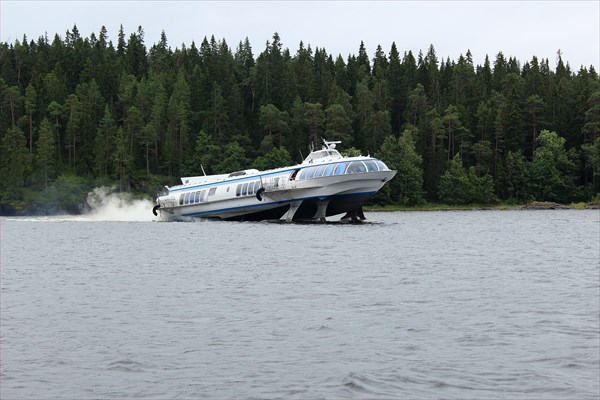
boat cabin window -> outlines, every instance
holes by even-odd
[[[319,160],[328,159],[338,159],[343,158],[338,151],[334,149],[323,149],[323,150],[311,152],[308,156],[303,163],[312,163]]]
[[[242,184],[238,184],[236,187],[236,195],[237,197],[249,195],[253,195],[260,187],[260,181],[253,181],[255,182],[251,182]]]
[[[364,161],[365,164],[368,172],[376,172],[378,171],[378,167],[374,160],[367,160],[369,161]]]
[[[183,205],[184,201],[185,194],[182,193],[180,196],[179,201],[179,205]]]
[[[331,176],[335,167],[335,164],[328,164],[324,172],[324,176]]]
[[[314,152],[307,157],[307,161],[310,163],[314,163],[312,162],[314,161],[328,156],[328,152],[325,150],[320,150],[322,151],[318,151]]]
[[[200,195],[201,191],[197,191],[195,194],[195,198],[194,201],[195,203],[199,203],[200,201]]]
[[[200,201],[202,204],[205,200],[205,198],[206,190],[202,190],[200,196]]]
[[[385,171],[389,170],[385,163],[379,160],[375,160],[375,162],[379,168],[379,171]]]
[[[316,167],[311,167],[307,169],[306,179],[309,179],[314,177],[316,171]]]
[[[326,166],[319,166],[316,171],[315,176],[316,177],[321,177],[323,174],[326,168]]]
[[[335,169],[333,173],[335,175],[340,175],[345,173],[345,170],[348,163],[344,163],[346,162],[337,164]]]
[[[375,160],[364,161],[359,161],[345,162],[332,164],[328,164],[305,168],[301,169],[296,176],[296,180],[316,178],[323,176],[327,176],[349,174],[355,174],[361,172],[377,172],[379,164],[377,164]]]
[[[302,169],[298,175],[298,180],[302,180],[306,178],[307,170],[307,168],[303,168],[305,169]]]
[[[353,161],[355,162],[351,162],[347,169],[346,173],[349,174],[360,173],[368,171],[365,165],[362,161]]]

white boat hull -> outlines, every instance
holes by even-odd
[[[378,192],[385,183],[394,177],[397,171],[379,171],[348,175],[322,177],[296,182],[280,186],[279,190],[267,190],[261,194],[262,201],[255,196],[222,198],[210,202],[171,207],[161,207],[161,215],[166,216],[170,219],[211,218],[216,218],[228,220],[257,220],[282,218],[293,204],[300,203],[293,219],[300,220],[313,219],[345,213],[358,208]],[[327,202],[324,216],[317,215],[318,203]]]

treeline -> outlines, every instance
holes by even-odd
[[[232,49],[224,39],[204,38],[198,48],[194,42],[172,50],[163,31],[159,42],[146,47],[142,26],[127,38],[121,26],[114,45],[103,26],[97,36],[81,37],[75,25],[66,35],[0,43],[0,112],[1,158],[0,204],[20,208],[33,204],[67,205],[92,185],[117,183],[122,190],[132,189],[152,193],[181,176],[225,172],[252,167],[269,168],[300,161],[310,142],[319,144],[321,138],[343,141],[343,148],[378,156],[400,172],[378,200],[406,204],[434,201],[453,203],[543,200],[567,202],[591,199],[600,189],[600,81],[593,65],[574,72],[558,51],[554,70],[546,59],[521,62],[498,53],[494,61],[474,66],[470,51],[454,60],[438,60],[433,45],[424,53],[400,52],[394,42],[387,53],[379,45],[371,58],[361,41],[357,54],[344,58],[301,43],[293,55],[276,32],[256,57],[247,38]]]

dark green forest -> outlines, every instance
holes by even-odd
[[[75,26],[65,34],[0,44],[0,207],[1,213],[75,211],[91,187],[114,185],[118,190],[155,195],[163,185],[177,183],[180,176],[228,172],[248,168],[271,168],[301,161],[311,143],[320,144],[321,138],[344,141],[341,148],[351,154],[374,154],[399,173],[374,200],[381,204],[415,205],[427,202],[454,204],[543,201],[568,202],[592,201],[600,190],[600,80],[593,66],[572,70],[559,51],[551,64],[548,59],[517,60],[500,52],[475,66],[469,49],[455,60],[438,58],[433,45],[417,54],[400,50],[394,42],[389,50],[378,45],[374,54],[368,55],[362,42],[357,45],[358,55],[334,56],[324,49],[299,43],[297,50],[288,50],[277,33],[257,50],[246,40],[231,48],[225,39],[205,38],[198,47],[194,42],[171,49],[164,31],[158,44],[146,45],[142,26],[127,36],[121,26],[113,44],[105,28],[85,39]]]

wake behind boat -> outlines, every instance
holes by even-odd
[[[312,151],[301,164],[270,170],[262,171],[251,169],[225,174],[190,177],[183,177],[181,185],[166,188],[166,193],[157,197],[153,212],[172,221],[193,218],[214,218],[226,220],[257,221],[269,219],[273,220],[298,221],[312,220],[325,221],[327,217],[345,213],[344,218],[355,220],[364,219],[361,206],[376,194],[386,182],[392,179],[397,171],[391,170],[379,159],[368,156],[344,157],[336,149],[337,142],[324,141],[322,150]]]

